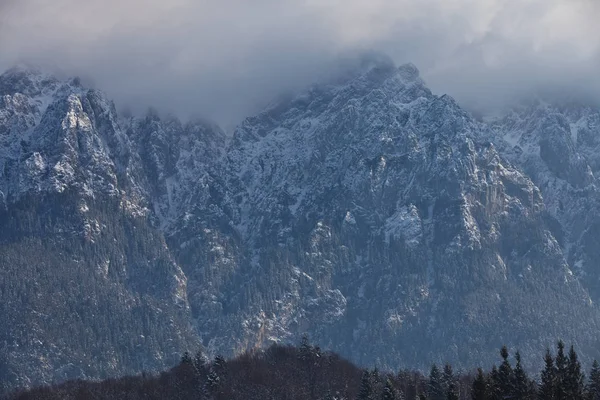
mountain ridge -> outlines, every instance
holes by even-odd
[[[360,363],[427,368],[431,362],[451,361],[466,368],[494,359],[497,348],[504,343],[536,354],[562,336],[593,356],[593,333],[600,324],[594,268],[596,222],[584,222],[597,203],[594,152],[598,133],[597,110],[581,108],[566,110],[525,109],[485,123],[476,120],[449,96],[435,96],[427,87],[413,64],[396,67],[388,58],[371,58],[338,80],[313,86],[243,121],[230,138],[214,124],[204,121],[183,122],[151,113],[142,118],[120,116],[103,92],[83,88],[76,78],[63,82],[38,73],[16,69],[0,76],[0,190],[2,201],[0,249],[3,253],[1,291],[8,316],[5,325],[21,327],[0,332],[5,364],[0,366],[0,377],[12,385],[135,371],[141,368],[158,370],[173,362],[175,355],[202,345],[211,353],[234,353],[271,343],[292,341],[307,331],[317,342]],[[35,347],[34,340],[44,341],[44,335],[19,344],[17,340],[31,322],[44,329],[50,323],[36,314],[43,306],[30,300],[36,292],[50,303],[52,289],[35,290],[38,275],[60,287],[65,298],[55,312],[57,320],[78,320],[69,345],[77,354],[64,357],[65,341],[58,332],[47,346]],[[98,336],[109,353],[125,348],[127,357],[111,364],[87,342],[89,336]],[[70,286],[67,271],[80,277],[82,285],[105,300],[80,303],[85,296]],[[91,323],[95,318],[122,321],[123,338]],[[37,256],[14,263],[15,250],[34,242]],[[40,251],[56,255],[44,274],[39,272]],[[151,344],[136,356],[134,344],[136,335]],[[556,201],[578,201],[580,205],[562,213]],[[34,312],[27,322],[17,311],[23,308]],[[19,276],[30,276],[35,287],[24,286]],[[40,357],[49,361],[46,373],[38,366]],[[62,375],[48,372],[76,364]],[[142,310],[133,316],[129,308],[133,301]],[[89,324],[102,333],[88,331]]]

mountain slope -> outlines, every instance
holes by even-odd
[[[244,122],[236,132],[227,157],[243,189],[239,227],[249,246],[248,282],[269,282],[271,299],[260,299],[253,310],[258,340],[290,336],[306,329],[319,341],[363,363],[407,364],[425,367],[433,360],[454,360],[467,366],[492,358],[495,347],[504,342],[529,350],[541,348],[555,337],[579,338],[579,331],[597,326],[598,316],[586,292],[571,275],[560,246],[547,225],[542,197],[535,184],[499,156],[485,131],[448,96],[436,97],[425,87],[413,65],[395,68],[390,62],[378,60],[342,85],[320,86]],[[562,313],[569,323],[554,323],[555,313]]]
[[[178,359],[181,349],[196,346],[199,341],[189,322],[185,275],[174,261],[160,232],[147,223],[148,210],[136,177],[140,170],[128,138],[119,128],[114,107],[99,92],[82,88],[75,82],[62,83],[31,71],[11,70],[0,78],[3,153],[0,186],[4,201],[0,217],[0,288],[2,327],[0,334],[2,361],[0,368],[1,380],[11,386],[84,376],[95,377],[109,376],[141,369],[158,369],[170,365]]]
[[[600,205],[598,150],[600,135],[600,110],[584,104],[560,102],[550,103],[539,100],[530,103],[512,110],[504,117],[490,121],[495,141],[501,149],[503,155],[528,173],[543,193],[545,209],[552,221],[553,230],[560,243],[571,270],[588,290],[595,303],[600,299],[600,272],[597,267],[600,256],[598,249]]]
[[[427,88],[413,64],[397,67],[385,57],[369,56],[337,78],[280,101],[239,125],[231,139],[209,121],[182,122],[150,112],[143,118],[120,117],[102,92],[82,87],[78,80],[63,82],[37,71],[14,69],[0,76],[0,316],[0,377],[13,386],[82,376],[97,377],[161,368],[176,361],[177,355],[202,345],[211,353],[229,354],[275,342],[293,341],[307,331],[315,341],[363,364],[428,368],[432,362],[449,361],[466,369],[495,359],[498,346],[505,344],[536,355],[558,337],[577,342],[582,351],[595,357],[594,334],[600,322],[596,273],[596,172],[597,112],[573,107],[568,115],[546,109],[519,111],[489,123],[477,122],[449,96],[436,96]]]

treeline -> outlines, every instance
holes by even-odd
[[[513,364],[506,346],[500,350],[501,363],[485,373],[481,368],[475,374],[455,374],[450,364],[440,367],[433,365],[428,376],[416,372],[403,370],[397,373],[384,373],[377,370],[363,370],[331,352],[324,352],[304,338],[298,347],[275,345],[267,349],[248,352],[231,360],[218,356],[209,361],[201,350],[195,356],[184,354],[179,365],[157,376],[145,375],[106,380],[101,382],[76,381],[14,393],[7,397],[12,400],[97,399],[178,399],[237,400],[268,399],[355,400],[495,400],[508,399],[531,400],[600,400],[600,367],[595,361],[587,379],[573,347],[566,351],[563,342],[558,342],[555,355],[548,349],[544,357],[545,365],[538,379],[531,378],[522,366],[520,354],[516,351]]]

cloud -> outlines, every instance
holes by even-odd
[[[448,93],[471,107],[494,107],[509,99],[540,86],[554,85],[600,93],[600,27],[596,22],[600,16],[600,8],[594,0],[205,0],[0,0],[0,69],[22,60],[86,77],[115,98],[117,102],[139,111],[150,105],[185,116],[202,113],[227,125],[254,111],[280,92],[301,87],[316,79],[342,54],[360,49],[374,49],[388,53],[399,63],[411,61],[416,64],[434,91]]]

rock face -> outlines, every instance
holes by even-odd
[[[571,103],[549,104],[538,100],[513,110],[507,115],[491,122],[493,137],[507,159],[527,173],[543,193],[545,211],[554,235],[559,242],[572,272],[586,289],[594,302],[600,301],[600,272],[597,267],[600,254],[600,248],[597,244],[600,237],[599,213],[600,209],[600,197],[598,177],[600,169],[600,110],[583,104]]]
[[[454,360],[466,366],[490,359],[500,342],[518,345],[522,350],[536,349],[557,337],[572,337],[584,321],[598,321],[588,294],[571,274],[560,245],[548,225],[541,193],[529,178],[500,157],[491,140],[491,131],[477,123],[448,96],[436,97],[423,85],[414,66],[395,67],[386,62],[366,66],[359,74],[343,84],[315,88],[285,104],[280,104],[256,117],[246,120],[237,130],[228,153],[228,161],[244,189],[241,195],[239,231],[246,240],[254,266],[248,278],[261,283],[289,270],[289,274],[268,285],[281,293],[271,306],[261,306],[266,315],[256,321],[272,338],[307,330],[319,341],[363,363],[401,364],[425,366],[434,360]],[[555,324],[556,311],[571,321],[566,324]]]
[[[144,118],[122,118],[101,92],[84,88],[76,81],[62,82],[34,70],[12,69],[0,77],[0,364],[0,378],[13,386],[82,376],[95,377],[157,369],[176,362],[179,353],[203,345],[211,352],[232,353],[278,341],[294,341],[306,331],[319,343],[361,363],[386,367],[427,367],[433,362],[450,361],[467,369],[496,359],[497,348],[504,343],[535,355],[560,336],[593,356],[594,333],[600,325],[600,273],[594,269],[600,258],[600,212],[595,174],[600,167],[600,111],[585,106],[536,104],[516,109],[502,118],[484,123],[476,121],[450,97],[431,94],[413,65],[396,66],[384,57],[369,57],[333,82],[318,84],[245,120],[230,138],[208,121],[182,122],[150,113]]]
[[[179,358],[181,349],[198,345],[198,337],[190,323],[185,275],[169,250],[162,232],[148,223],[150,211],[144,182],[148,180],[139,156],[131,140],[119,126],[113,105],[99,92],[82,88],[75,82],[59,82],[34,71],[11,70],[0,77],[0,190],[2,201],[0,212],[0,316],[0,381],[12,386],[78,377],[98,377],[169,366]]]

